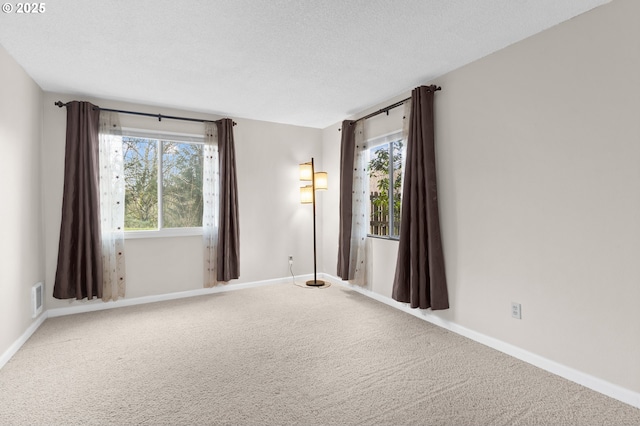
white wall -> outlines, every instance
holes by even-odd
[[[616,0],[435,80],[444,89],[435,95],[435,118],[441,222],[451,306],[437,316],[636,392],[640,392],[640,252],[640,27],[636,22],[640,12],[640,1]],[[372,291],[390,297],[397,247],[391,242],[374,240]],[[324,212],[325,271],[334,275],[337,237],[337,192],[328,192]],[[323,130],[323,156],[328,168],[335,173],[339,159],[339,133],[336,125]],[[522,321],[510,318],[511,301],[522,303]],[[372,108],[374,110],[394,102],[395,98]]]
[[[0,168],[2,179],[0,187],[0,222],[4,224],[0,242],[0,286],[2,293],[0,300],[0,356],[32,325],[31,311],[31,287],[37,282],[44,280],[43,245],[40,188],[40,155],[42,120],[42,91],[0,45],[0,131],[0,144],[2,151],[0,158]]]
[[[238,123],[234,128],[239,198],[240,238],[240,280],[234,280],[229,284],[257,281],[289,276],[288,255],[294,255],[294,273],[299,274],[313,273],[312,218],[309,206],[299,204],[298,185],[298,164],[309,160],[312,156],[319,157],[321,152],[321,130],[243,119],[233,119]],[[127,298],[171,293],[202,288],[202,257],[201,237],[182,237],[126,240]],[[221,118],[205,114],[51,93],[44,93],[44,200],[46,247],[46,277],[52,288],[55,277],[62,203],[66,110],[54,106],[54,101],[87,100],[102,107],[190,117],[213,119]],[[121,114],[122,127],[195,134],[203,134],[203,124],[172,120],[165,120]],[[85,302],[55,300],[48,290],[48,308],[57,308]],[[318,247],[320,261],[322,253],[320,243]],[[321,218],[318,218],[321,233]]]

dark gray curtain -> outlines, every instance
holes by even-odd
[[[57,266],[53,295],[57,299],[89,299],[102,297],[102,263],[99,206],[99,141],[98,137],[100,112],[91,103],[74,101],[67,104],[67,119],[64,182],[63,203]]]
[[[409,303],[412,308],[439,310],[449,308],[445,269],[440,230],[436,177],[436,166],[434,136],[434,113],[433,109],[435,86],[422,86],[412,90],[412,100],[407,147],[406,162],[403,186],[400,239],[392,296],[397,301]]]
[[[349,264],[350,259],[352,224],[352,205],[354,164],[355,146],[355,123],[345,119],[342,124],[341,133],[340,184],[339,225],[338,257],[337,268],[337,275],[344,280],[349,280],[355,278],[349,275],[349,270],[353,271]]]
[[[218,240],[217,267],[217,281],[225,282],[239,278],[239,236],[238,203],[235,154],[233,131],[233,121],[229,119],[223,119],[216,122],[218,129],[218,138],[220,189],[219,197],[220,215]]]

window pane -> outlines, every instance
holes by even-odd
[[[202,227],[203,201],[202,197],[203,167],[203,145],[199,144],[164,141],[163,146],[162,171],[163,182],[162,199],[163,224],[164,228]]]
[[[399,236],[400,232],[401,210],[402,186],[403,173],[404,155],[404,149],[402,140],[393,142],[393,193],[393,236]]]
[[[155,230],[158,226],[158,190],[157,186],[158,168],[157,141],[143,138],[136,138],[124,136],[123,141],[125,180],[125,230]]]
[[[385,236],[389,236],[389,144],[386,144],[370,148],[369,153],[368,171],[369,175],[370,205],[370,228],[369,233],[373,235]]]
[[[369,234],[379,236],[398,237],[400,232],[402,191],[403,187],[403,175],[404,159],[406,152],[403,141],[399,136],[394,138],[385,136],[386,141],[369,149],[368,167],[370,198],[370,219]]]

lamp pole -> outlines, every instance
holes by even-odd
[[[312,156],[311,161],[312,190],[313,217],[313,238],[314,260],[314,279],[306,282],[306,286],[320,286],[324,285],[324,281],[318,281],[317,278],[316,252],[316,186],[315,175],[314,160]]]

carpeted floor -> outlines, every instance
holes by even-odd
[[[437,425],[640,425],[640,410],[607,397],[372,300],[340,286],[311,290],[285,284],[126,308],[48,319],[0,372],[0,425],[136,424],[323,425],[410,424]]]

